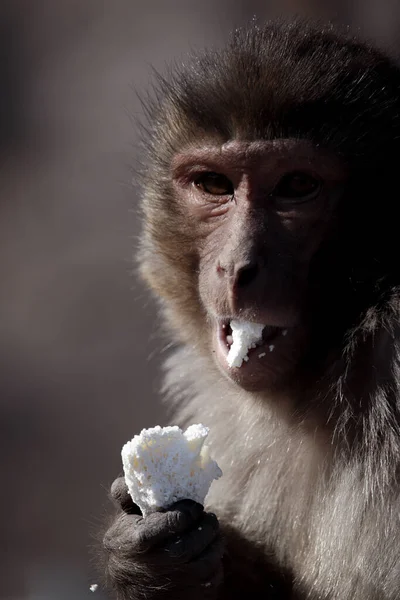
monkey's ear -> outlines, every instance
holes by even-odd
[[[110,491],[111,497],[115,504],[122,509],[125,513],[130,514],[135,514],[140,515],[142,514],[139,508],[133,501],[130,495],[127,487],[125,481],[124,477],[118,477],[113,483]]]

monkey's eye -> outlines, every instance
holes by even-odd
[[[314,198],[320,192],[321,186],[321,182],[310,174],[301,171],[285,174],[274,189],[272,195],[283,200],[288,199],[286,200],[297,201],[295,200],[303,201]]]
[[[224,175],[213,172],[206,172],[197,177],[194,182],[197,187],[207,194],[220,196],[225,195],[233,196],[234,192],[234,187],[231,181]]]

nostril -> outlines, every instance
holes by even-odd
[[[257,263],[252,263],[241,266],[236,269],[236,285],[239,287],[244,287],[248,285],[253,282],[253,280],[257,277],[259,269]]]
[[[218,275],[221,275],[220,276],[225,274],[225,269],[218,261],[216,268],[216,272],[217,270]]]

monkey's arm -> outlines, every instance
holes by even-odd
[[[200,504],[190,500],[184,500],[176,503],[167,511],[153,513],[143,517],[129,495],[123,477],[114,482],[110,493],[120,509],[106,533],[103,541],[106,557],[106,573],[108,586],[114,593],[115,600],[189,600],[218,600],[223,577],[222,557],[223,553],[223,543],[220,535],[218,520],[214,514],[205,512]]]

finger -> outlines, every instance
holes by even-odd
[[[192,500],[186,499],[185,500],[181,500],[172,505],[165,513],[167,520],[167,525],[171,533],[179,534],[194,526],[204,515],[204,510],[202,505]]]
[[[144,552],[156,546],[162,545],[167,540],[177,535],[180,535],[194,527],[204,513],[202,505],[190,500],[185,500],[175,503],[170,510],[153,513],[147,516],[137,523],[134,533],[134,544],[137,552]]]
[[[125,513],[121,513],[104,535],[103,542],[104,546],[107,551],[117,553],[123,555],[128,555],[132,554],[134,546],[133,541],[137,527],[139,522],[143,520],[143,517],[139,515],[129,515]]]
[[[164,551],[169,553],[169,557],[183,563],[189,562],[203,553],[213,542],[217,538],[219,531],[219,525],[218,520],[214,514],[210,513],[205,513],[203,518],[199,521],[193,529],[180,536],[176,539],[172,540],[164,547]]]
[[[124,477],[116,478],[111,487],[111,496],[114,501],[122,508],[122,510],[128,514],[136,514],[140,516],[141,512],[139,508],[133,501],[129,493]]]

